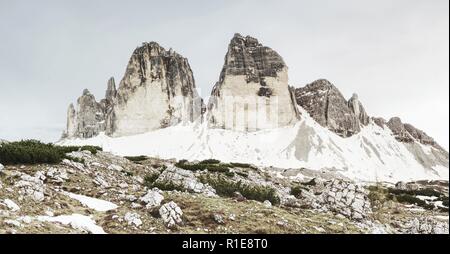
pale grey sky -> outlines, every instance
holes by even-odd
[[[201,95],[206,97],[219,76],[229,41],[235,32],[256,37],[264,44],[278,51],[288,65],[291,85],[302,86],[319,78],[327,78],[337,86],[347,98],[355,91],[370,115],[388,118],[397,116],[425,131],[448,149],[449,139],[449,0],[356,0],[264,1],[260,0],[236,1],[229,0],[153,1],[124,1],[98,0],[64,1],[0,0],[0,138],[12,140],[26,138],[34,138],[50,141],[57,140],[65,127],[67,104],[75,101],[84,88],[89,88],[99,100],[104,95],[107,79],[113,75],[119,83],[132,51],[144,41],[156,41],[166,48],[172,48],[189,59]]]

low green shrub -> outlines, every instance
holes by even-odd
[[[236,172],[236,174],[241,176],[245,178],[247,178],[248,177],[248,173],[244,172]]]
[[[232,165],[236,167],[245,168],[250,168],[253,167],[249,164],[243,163],[229,163]]]
[[[21,163],[26,164],[49,163],[49,164],[61,162],[65,155],[63,151],[58,147],[51,144],[46,144],[36,140],[23,140],[25,141],[13,142],[3,144],[0,148],[0,163],[7,165],[8,164],[17,164]]]
[[[443,196],[439,197],[436,201],[442,201],[442,205],[448,207],[449,207],[449,197]]]
[[[235,173],[233,172],[225,172],[224,175],[228,177],[234,177],[235,175]]]
[[[98,151],[102,151],[103,150],[102,148],[98,146],[93,146],[87,145],[85,146],[59,146],[60,149],[65,153],[70,153],[76,151],[90,151],[93,155],[97,154]]]
[[[178,190],[179,191],[185,191],[185,189],[183,186],[172,183],[174,182],[166,181],[155,181],[158,179],[159,175],[158,173],[149,173],[151,174],[147,174],[144,178],[144,184],[148,189],[157,188],[161,190],[168,191]]]
[[[133,162],[139,162],[147,160],[149,158],[146,156],[142,155],[140,156],[127,156],[123,157]]]
[[[72,156],[66,155],[65,158],[75,162],[85,164],[85,159],[81,158],[74,157]]]
[[[301,194],[303,190],[304,189],[300,186],[295,186],[291,188],[290,194],[298,198],[298,196],[299,198]]]
[[[268,200],[275,205],[280,203],[280,198],[276,195],[276,190],[270,187],[262,186],[256,186],[245,184],[240,181],[236,182],[229,180],[224,177],[220,176],[211,177],[210,174],[206,176],[202,176],[200,179],[203,183],[208,184],[215,189],[217,194],[221,196],[229,197],[233,197],[235,192],[239,192],[246,198],[250,200],[254,200],[262,202]]]
[[[183,186],[175,184],[175,183],[168,181],[162,182],[164,181],[157,181],[153,183],[152,188],[157,188],[164,191],[176,191],[174,190],[185,192],[183,191],[187,191],[186,190]]]
[[[129,171],[125,171],[125,173],[127,176],[131,176],[130,177],[134,175],[133,172]]]
[[[379,202],[381,204],[385,203],[387,201],[392,199],[393,197],[393,195],[389,193],[388,189],[382,187],[382,186],[376,185],[378,186],[370,186],[368,187],[369,191],[368,197],[371,203],[372,204],[376,204],[374,203]]]
[[[175,164],[175,166],[186,170],[193,171],[202,171],[207,169],[208,171],[213,172],[223,173],[227,173],[230,171],[229,166],[230,165],[225,164],[221,164],[220,161],[216,160],[207,160],[197,163],[189,163],[184,160],[182,160]],[[219,163],[214,163],[217,162]]]
[[[222,162],[220,160],[212,159],[206,159],[208,160],[204,160],[199,163],[200,164],[218,164]]]
[[[398,202],[403,203],[414,204],[424,208],[430,210],[434,209],[436,207],[432,204],[429,204],[425,201],[411,195],[407,194],[402,194],[400,195],[396,195],[395,198]]]
[[[231,167],[247,168],[249,169],[258,170],[258,168],[250,164],[244,163],[239,163],[234,162],[230,163]]]
[[[156,181],[159,176],[159,174],[157,173],[149,173],[151,174],[147,174],[144,178],[144,185],[149,188],[153,188],[153,185],[155,181]]]
[[[67,156],[66,154],[74,151],[87,150],[94,154],[95,154],[103,148],[92,146],[84,146],[80,147],[76,146],[58,146],[50,143],[46,144],[36,140],[21,140],[23,141],[12,142],[4,144],[0,148],[0,163],[7,165],[8,164],[30,164],[47,163],[52,164],[61,162],[65,158],[78,162],[83,162],[83,160]]]
[[[311,179],[310,181],[302,183],[301,184],[305,186],[315,186],[317,185],[316,180],[315,178]]]
[[[396,195],[407,194],[407,195],[418,196],[416,195],[425,196],[434,196],[439,197],[443,194],[435,190],[427,188],[428,189],[409,190],[402,190],[393,188],[389,188],[389,193]]]

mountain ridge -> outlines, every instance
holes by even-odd
[[[287,66],[281,56],[272,49],[261,44],[256,38],[235,34],[230,42],[223,67],[207,107],[196,91],[194,78],[187,59],[171,50],[167,51],[155,42],[145,43],[133,52],[120,85],[116,90],[114,79],[109,79],[105,98],[98,103],[86,89],[78,101],[77,111],[70,105],[68,113],[68,128],[59,144],[92,144],[104,146],[105,150],[124,155],[146,155],[166,158],[189,159],[217,159],[288,168],[305,167],[318,170],[323,169],[338,171],[344,175],[367,181],[377,181],[381,179],[387,181],[433,179],[448,179],[449,153],[424,132],[409,124],[405,124],[396,116],[387,121],[382,118],[368,115],[356,93],[348,99],[327,79],[319,79],[303,87],[294,88],[288,84]],[[77,132],[70,127],[75,118],[82,123]],[[145,145],[140,144],[139,138],[146,141]]]

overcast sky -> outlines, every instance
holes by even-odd
[[[43,0],[38,1],[0,0],[0,138],[11,140],[26,138],[34,138],[56,142],[65,127],[67,106],[81,95],[83,89],[87,88],[99,99],[104,96],[107,81],[112,75],[119,84],[132,51],[144,41],[156,41],[166,48],[171,48],[189,59],[201,96],[208,96],[220,73],[229,41],[235,32],[256,37],[264,44],[274,49],[282,56],[289,67],[290,84],[299,87],[320,78],[326,78],[335,84],[348,99],[355,91],[370,115],[388,118],[397,116],[425,131],[448,149],[449,131],[449,0],[366,0],[254,1],[194,1],[113,1],[87,0],[83,1]]]

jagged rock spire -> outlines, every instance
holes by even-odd
[[[368,125],[370,120],[370,118],[367,114],[361,102],[359,101],[358,96],[356,93],[354,93],[351,98],[348,102],[348,105],[349,107],[358,119],[361,124],[364,125]]]
[[[358,99],[358,97],[355,93],[348,102],[341,93],[332,83],[325,79],[319,79],[301,88],[297,88],[295,93],[297,102],[302,107],[321,125],[343,137],[348,137],[360,132],[361,126],[369,124],[369,118],[364,108]]]
[[[86,89],[78,100],[77,111],[72,104],[68,111],[67,129],[64,135],[66,137],[74,137],[87,138],[97,135],[102,132],[112,136],[118,136],[138,134],[165,127],[185,121],[194,121],[200,116],[202,109],[202,101],[196,90],[193,75],[187,59],[172,50],[167,51],[156,42],[145,43],[134,51],[131,57],[124,76],[117,90],[114,78],[108,80],[104,99],[99,102],[96,101],[94,96]]]
[[[288,82],[287,66],[279,54],[270,48],[262,45],[258,40],[252,37],[235,34],[231,40],[225,58],[225,62],[220,75],[219,80],[213,89],[209,105],[209,127],[248,131],[272,128],[294,124],[300,118],[296,107],[294,97],[291,89],[289,89]]]
[[[199,118],[201,111],[201,99],[198,95],[195,85],[193,74],[187,59],[172,50],[167,51],[156,42],[145,43],[134,51],[129,61],[125,74],[120,83],[112,110],[108,118],[109,127],[106,133],[113,136],[120,136],[144,133],[153,130],[167,127],[181,122],[194,121]]]
[[[433,138],[429,136],[423,131],[419,129],[408,123],[403,123],[399,117],[392,117],[385,125],[390,129],[397,140],[401,142],[408,143],[418,142],[425,145],[430,145],[442,151],[446,152],[445,149],[440,146]]]
[[[107,85],[107,89],[105,95],[106,100],[113,101],[114,98],[116,97],[117,93],[115,82],[114,78],[112,76],[108,81]]]

